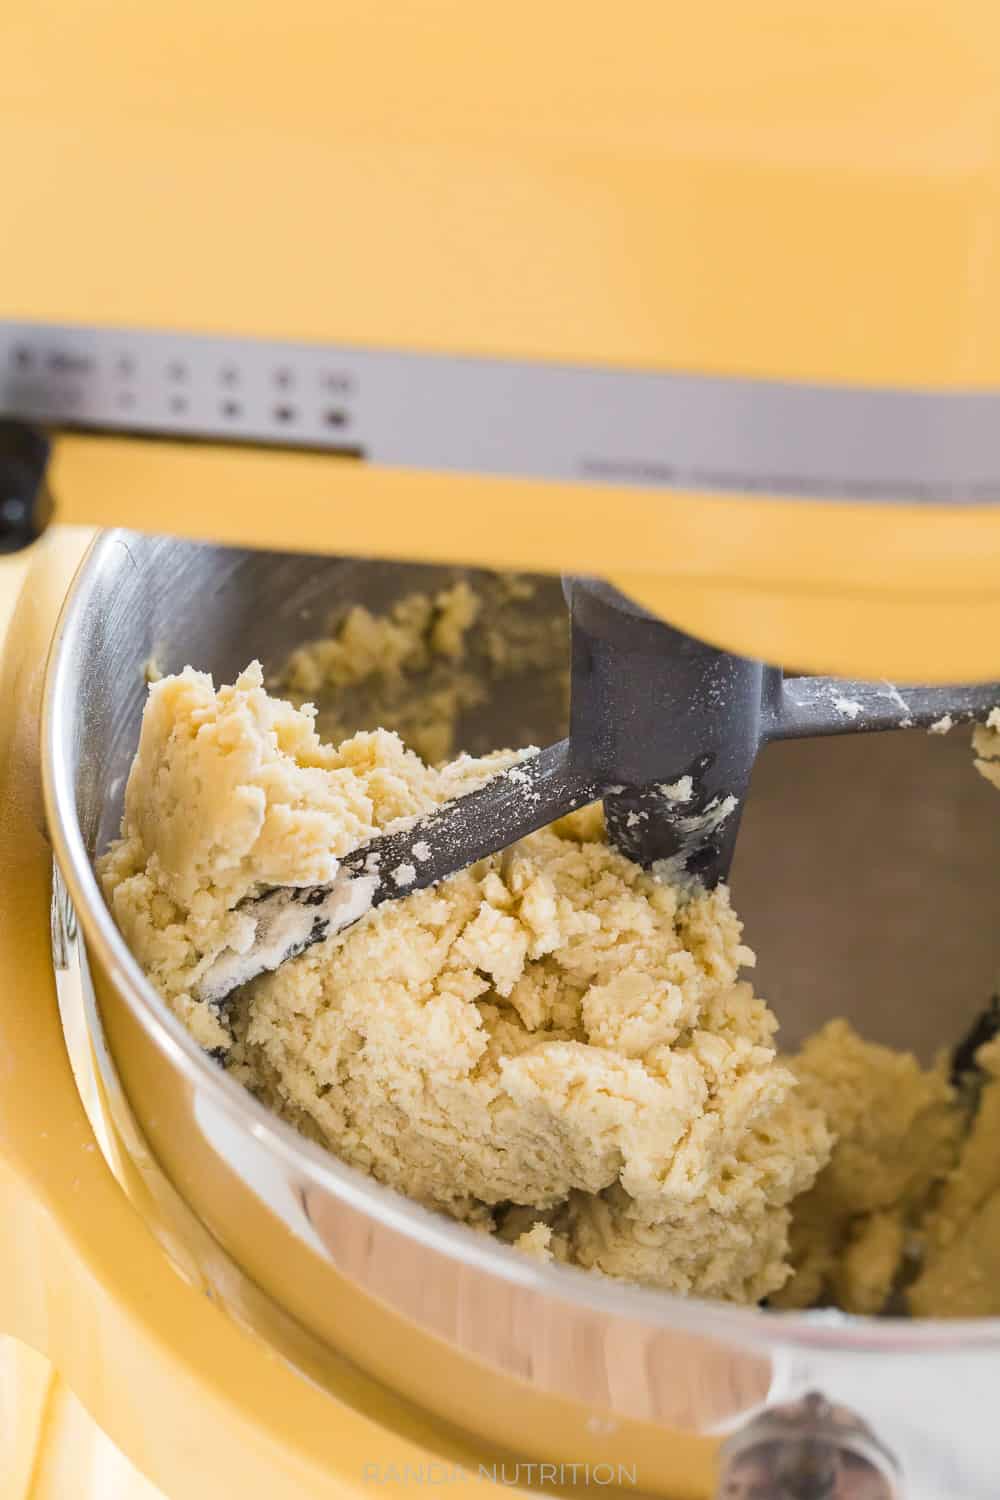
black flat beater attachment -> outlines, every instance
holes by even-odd
[[[710,888],[727,878],[750,776],[760,748],[771,740],[982,722],[1000,702],[1000,684],[899,688],[894,685],[819,677],[784,677],[782,670],[714,648],[676,630],[602,581],[569,577],[564,585],[571,616],[571,721],[569,737],[510,768],[470,795],[443,806],[412,829],[377,840],[343,859],[345,868],[361,871],[375,852],[382,879],[376,902],[434,883],[597,798],[603,798],[609,839],[620,852],[646,868],[665,866],[663,873],[675,881],[696,880]],[[386,874],[401,866],[413,865],[416,877],[401,889]],[[413,858],[417,845],[430,858]]]

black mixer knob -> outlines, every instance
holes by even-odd
[[[2,418],[0,422],[0,553],[15,552],[29,545],[42,534],[49,522],[53,508],[47,482],[47,469],[51,444],[40,431],[22,422]]]

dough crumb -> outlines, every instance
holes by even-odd
[[[542,1221],[537,1221],[531,1229],[523,1233],[513,1242],[515,1248],[542,1262],[551,1262],[555,1258],[551,1246],[553,1235],[551,1227]]]
[[[689,774],[682,777],[673,783],[663,783],[659,785],[659,790],[666,800],[676,803],[688,803],[693,797],[693,779]]]

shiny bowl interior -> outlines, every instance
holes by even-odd
[[[973,771],[966,732],[933,737],[919,733],[778,744],[762,753],[755,775],[733,875],[736,902],[746,921],[746,938],[760,955],[756,984],[778,1012],[785,1044],[791,1047],[834,1015],[846,1015],[869,1037],[918,1050],[925,1057],[954,1042],[989,997],[1000,961],[1000,936],[994,920],[1000,886],[995,850],[996,795]],[[100,539],[71,597],[50,675],[47,751],[57,850],[90,933],[109,934],[110,926],[84,862],[92,860],[118,829],[124,783],[138,737],[148,662],[167,673],[190,663],[228,681],[255,656],[270,670],[349,602],[380,609],[415,589],[437,589],[459,575],[453,568],[231,550],[117,532]],[[689,1324],[699,1318],[732,1328],[780,1324],[790,1336],[827,1339],[828,1321],[681,1305],[663,1294],[615,1287],[564,1268],[536,1266],[410,1205],[386,1210],[387,1193],[274,1121],[274,1137],[287,1157],[300,1149],[314,1174],[326,1160],[331,1189],[386,1214],[452,1255],[486,1264],[506,1277],[597,1305],[628,1299],[634,1316]],[[563,732],[564,686],[550,673],[547,679],[499,681],[488,705],[462,727],[466,748],[478,750],[509,741],[509,724],[529,721],[540,739]],[[130,975],[126,959],[117,977],[176,1053],[191,1050],[146,983]],[[542,579],[531,608],[556,614],[564,609],[558,580]],[[236,1087],[205,1062],[205,1081],[230,1095]],[[897,1328],[898,1339],[931,1334]],[[937,1325],[946,1342],[959,1333]]]

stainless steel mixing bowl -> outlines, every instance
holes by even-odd
[[[110,919],[93,874],[92,859],[117,830],[125,776],[136,745],[150,657],[166,672],[190,662],[227,681],[255,655],[271,667],[346,601],[384,605],[414,587],[437,587],[456,570],[225,550],[116,531],[96,541],[70,593],[49,663],[44,742],[47,805],[56,857],[84,934],[97,1005],[88,1022],[157,1164],[201,1226],[254,1287],[258,1330],[282,1351],[286,1317],[488,1449],[571,1463],[635,1463],[642,1487],[671,1495],[709,1495],[716,1482],[718,1437],[742,1429],[764,1406],[797,1401],[812,1389],[860,1414],[898,1460],[908,1496],[986,1497],[997,1465],[990,1389],[1000,1374],[1000,1323],[891,1323],[830,1314],[789,1315],[688,1301],[563,1267],[542,1265],[382,1188],[273,1117],[200,1051],[146,982]],[[733,877],[749,940],[761,955],[758,986],[776,1007],[790,1045],[834,1014],[848,1014],[867,1035],[928,1053],[955,1040],[990,994],[999,959],[996,795],[975,776],[964,738],[916,734],[775,745],[759,762]],[[465,727],[475,749],[505,739],[514,720],[555,739],[563,706],[554,682],[500,684],[488,712]],[[541,581],[537,609],[562,609],[558,583]],[[201,1273],[220,1282],[210,1256]]]

